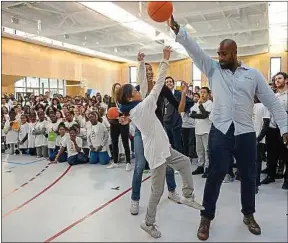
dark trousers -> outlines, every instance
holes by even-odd
[[[74,165],[83,164],[87,163],[88,161],[88,157],[86,157],[84,153],[80,152],[78,154],[68,157],[68,164],[72,166]]]
[[[257,143],[257,173],[256,182],[256,186],[260,186],[260,179],[262,167],[262,163],[264,159],[263,153],[264,155],[265,153],[265,144],[263,143]],[[264,150],[264,154],[263,152]]]
[[[241,195],[242,213],[245,215],[253,214],[255,210],[256,162],[256,136],[255,132],[247,133],[235,136],[234,135],[234,124],[232,123],[226,134],[224,134],[212,125],[209,136],[208,148],[209,158],[209,164],[208,177],[206,180],[203,199],[203,206],[206,208],[200,214],[211,220],[213,220],[215,216],[216,205],[219,195],[221,186],[226,173],[231,162],[232,155],[235,157],[239,174],[241,179]]]
[[[185,155],[190,158],[197,158],[196,149],[196,143],[195,132],[195,128],[182,128],[182,132],[183,148],[184,155]]]
[[[267,160],[268,176],[275,179],[277,167],[277,164],[280,159],[281,153],[283,153],[284,146],[282,140],[279,129],[275,128],[270,128],[269,126],[266,137],[267,151]]]
[[[181,133],[181,127],[174,127],[171,125],[164,125],[166,131],[169,139],[169,141],[173,149],[177,150],[178,152],[183,153],[183,147]]]
[[[121,137],[123,145],[125,151],[126,161],[128,163],[130,163],[130,156],[129,137],[129,124],[125,125],[117,124],[111,124],[110,128],[110,132],[112,143],[112,154],[114,163],[118,163],[119,155],[119,144],[118,146],[119,141],[119,137],[121,134]]]

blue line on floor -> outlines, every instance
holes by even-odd
[[[43,159],[39,159],[29,162],[25,163],[13,162],[5,162],[9,164],[20,165],[24,165],[22,166],[31,164],[36,163],[41,161],[45,161],[44,157]]]

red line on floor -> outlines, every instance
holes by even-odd
[[[3,199],[17,191],[21,188],[22,188],[29,184],[29,182],[33,181],[35,179],[40,175],[48,168],[51,163],[52,162],[49,162],[42,171],[33,177],[31,178],[26,182],[21,185],[17,188],[13,189],[12,191],[8,193],[3,196],[2,195],[2,199]]]
[[[55,181],[43,190],[33,197],[27,201],[15,208],[2,215],[2,219],[3,218],[20,209],[25,206],[32,201],[44,193],[48,190],[53,186],[61,179],[67,174],[71,167],[70,165],[62,174],[62,175],[58,177]]]
[[[69,230],[82,222],[93,215],[109,205],[114,202],[118,199],[123,196],[127,193],[133,188],[131,187],[124,191],[120,194],[115,197],[102,205],[80,219],[71,224],[60,231],[43,242],[50,242],[55,239]],[[149,176],[142,180],[142,183],[149,179],[151,177]]]

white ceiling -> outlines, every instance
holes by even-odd
[[[60,41],[131,60],[136,60],[136,56],[139,50],[146,53],[148,61],[160,61],[162,54],[163,44],[150,39],[139,32],[133,31],[114,21],[76,2],[2,2],[2,26],[49,38]],[[268,51],[269,43],[268,2],[174,2],[174,18],[182,25],[190,25],[190,32],[206,53],[212,56],[216,55],[217,48],[220,41],[227,38],[234,39],[238,45],[238,55],[242,56],[263,53]],[[170,36],[171,32],[165,23],[157,23],[148,18],[146,8],[147,2],[113,2],[137,17],[146,22],[160,31]],[[172,58],[176,60],[184,58],[185,55],[174,52]],[[13,16],[20,20],[18,24],[12,23],[11,18]],[[38,33],[37,20],[41,20],[41,31]],[[69,37],[66,39],[63,35],[68,33]]]

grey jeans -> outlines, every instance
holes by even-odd
[[[196,151],[198,158],[198,166],[199,166],[203,167],[208,168],[209,164],[208,151],[208,139],[209,135],[208,134],[205,134],[201,135],[195,135],[196,137]]]
[[[182,192],[184,197],[189,198],[195,198],[193,193],[194,189],[193,185],[192,170],[190,159],[184,155],[175,150],[171,148],[170,149],[171,156],[167,158],[165,163],[155,169],[151,170],[151,181],[152,179],[151,191],[145,220],[147,225],[151,225],[155,223],[156,213],[157,207],[163,193],[164,189],[166,170],[167,165],[168,165],[175,170],[179,171],[182,181]]]
[[[41,157],[48,158],[48,147],[46,146],[42,146],[40,147],[36,147],[36,151],[37,157]]]

